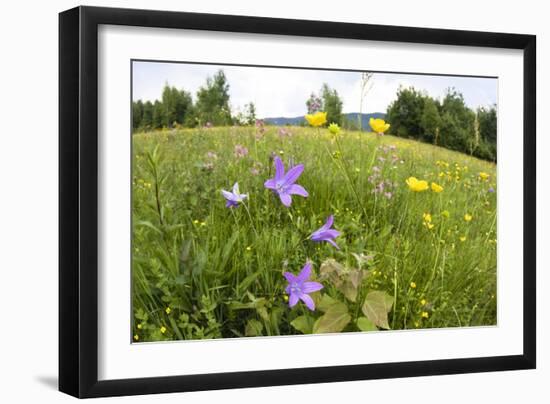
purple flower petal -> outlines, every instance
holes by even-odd
[[[340,249],[338,245],[336,244],[334,240],[330,239],[325,240],[330,243],[332,245],[339,250]]]
[[[335,238],[339,236],[341,234],[340,231],[334,230],[335,229],[331,229],[323,232],[322,236],[325,238]]]
[[[312,266],[310,262],[307,262],[304,266],[299,274],[297,275],[296,280],[296,281],[301,282],[303,282],[310,278]]]
[[[270,189],[276,189],[276,179],[269,179],[264,183],[264,187]]]
[[[299,196],[307,197],[309,196],[308,192],[301,186],[297,184],[293,184],[288,188],[287,193],[292,194],[301,195]]]
[[[289,272],[285,272],[283,275],[288,282],[291,283],[295,282],[297,281],[297,277],[293,274]]]
[[[296,294],[290,294],[289,299],[289,306],[292,307],[296,305],[299,299],[299,296]]]
[[[280,199],[284,206],[289,207],[290,207],[292,201],[290,195],[286,193],[280,192],[279,195]]]
[[[282,180],[285,174],[285,171],[284,166],[282,161],[278,156],[276,157],[275,158],[275,180],[278,181]]]
[[[225,199],[227,199],[229,201],[235,201],[236,198],[234,194],[228,191],[224,190],[221,191]]]
[[[321,229],[326,230],[330,229],[332,227],[334,219],[334,216],[332,215],[330,215],[327,219],[326,223],[321,227]]]
[[[323,285],[317,282],[304,282],[303,284],[302,291],[303,293],[307,293],[307,294],[318,291],[322,289],[323,289]]]
[[[302,173],[304,169],[304,165],[303,164],[299,164],[290,169],[286,174],[283,179],[284,183],[288,186],[289,185],[294,184],[299,177]]]
[[[309,295],[304,293],[299,298],[305,303],[309,310],[314,311],[315,309],[315,305],[313,300]]]

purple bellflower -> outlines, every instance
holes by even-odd
[[[221,190],[222,194],[226,200],[226,207],[230,208],[239,206],[237,205],[249,196],[246,194],[240,194],[239,187],[238,183],[236,182],[233,187],[232,192],[231,192],[225,190]]]
[[[285,272],[284,276],[288,282],[288,285],[285,290],[289,297],[289,306],[292,307],[296,305],[301,299],[312,312],[315,308],[314,300],[308,294],[322,289],[323,285],[317,282],[308,281],[311,274],[311,263],[307,262],[304,266],[299,274],[295,275],[289,272]]]
[[[317,242],[326,241],[328,242],[338,249],[339,248],[333,239],[337,237],[342,233],[334,229],[331,229],[334,219],[333,215],[330,215],[327,219],[326,223],[322,227],[317,230],[310,236],[311,240]]]
[[[266,181],[264,185],[266,188],[274,190],[278,195],[284,206],[289,207],[292,203],[291,195],[296,194],[305,197],[309,196],[308,192],[301,186],[295,183],[303,171],[305,167],[301,164],[292,167],[285,175],[285,169],[283,163],[279,157],[275,157],[275,177]]]

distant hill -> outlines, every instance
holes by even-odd
[[[264,121],[267,124],[282,126],[289,125],[294,126],[298,126],[306,123],[304,116],[299,116],[297,117],[281,117],[265,118]],[[379,118],[384,119],[386,115],[385,113],[375,112],[377,113],[365,113],[361,114],[362,120],[362,124],[363,128],[369,128],[369,123],[370,118]],[[345,118],[353,123],[357,123],[359,114],[358,112],[344,114]]]

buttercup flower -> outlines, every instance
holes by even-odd
[[[386,123],[383,119],[376,119],[371,117],[369,121],[369,124],[374,132],[381,135],[385,132],[390,128],[390,124]]]
[[[335,123],[331,123],[328,127],[329,132],[334,135],[336,136],[337,135],[340,133],[340,129],[339,125]]]
[[[237,205],[249,196],[246,194],[240,194],[239,187],[238,183],[236,182],[233,187],[232,192],[231,192],[225,190],[221,190],[222,194],[226,200],[226,207],[230,208],[239,206]]]
[[[293,167],[285,174],[285,169],[282,161],[278,156],[274,158],[275,166],[275,177],[267,180],[264,184],[266,188],[274,190],[278,195],[284,206],[289,207],[292,201],[291,195],[295,194],[304,197],[308,197],[309,195],[307,191],[301,186],[295,183],[305,168],[302,163]]]
[[[472,215],[468,214],[466,214],[464,215],[464,219],[466,222],[470,222],[472,219],[473,218]]]
[[[333,215],[330,215],[325,223],[322,227],[317,230],[310,236],[311,240],[317,242],[326,241],[331,244],[338,249],[339,248],[333,239],[339,236],[341,233],[335,229],[331,229],[334,219]]]
[[[439,193],[443,191],[443,187],[439,185],[436,183],[432,182],[431,184],[431,188],[433,192]]]
[[[289,307],[295,306],[301,299],[312,312],[316,308],[313,300],[309,295],[309,294],[322,289],[323,285],[317,282],[308,281],[311,274],[311,263],[307,262],[304,266],[299,274],[295,275],[289,272],[285,272],[284,276],[288,282],[288,285],[285,290],[289,297]]]
[[[420,192],[424,191],[428,189],[428,185],[427,181],[423,180],[419,180],[415,177],[409,177],[406,181],[406,182],[409,187],[409,189],[415,192]]]
[[[484,172],[480,172],[479,174],[479,178],[484,181],[488,180],[490,176],[488,173]]]
[[[310,125],[314,127],[319,127],[326,123],[327,122],[326,115],[327,117],[327,112],[320,112],[320,111],[313,114],[307,114],[306,113],[305,118]]]

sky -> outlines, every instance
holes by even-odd
[[[278,117],[295,117],[307,113],[305,103],[312,92],[318,93],[323,83],[327,83],[331,88],[336,89],[342,100],[344,113],[359,112],[361,72],[353,72],[236,66],[207,65],[178,63],[144,62],[133,61],[133,100],[153,101],[161,98],[162,89],[166,83],[191,93],[194,100],[197,90],[205,84],[207,77],[212,76],[220,69],[224,70],[230,86],[230,102],[233,115],[242,110],[247,103],[254,102],[257,118]],[[386,112],[388,106],[395,98],[400,85],[407,87],[412,86],[435,98],[442,98],[448,88],[453,87],[463,94],[466,104],[473,109],[483,106],[490,106],[497,103],[497,78],[487,78],[390,73],[374,73],[371,88],[364,100],[363,112]]]

